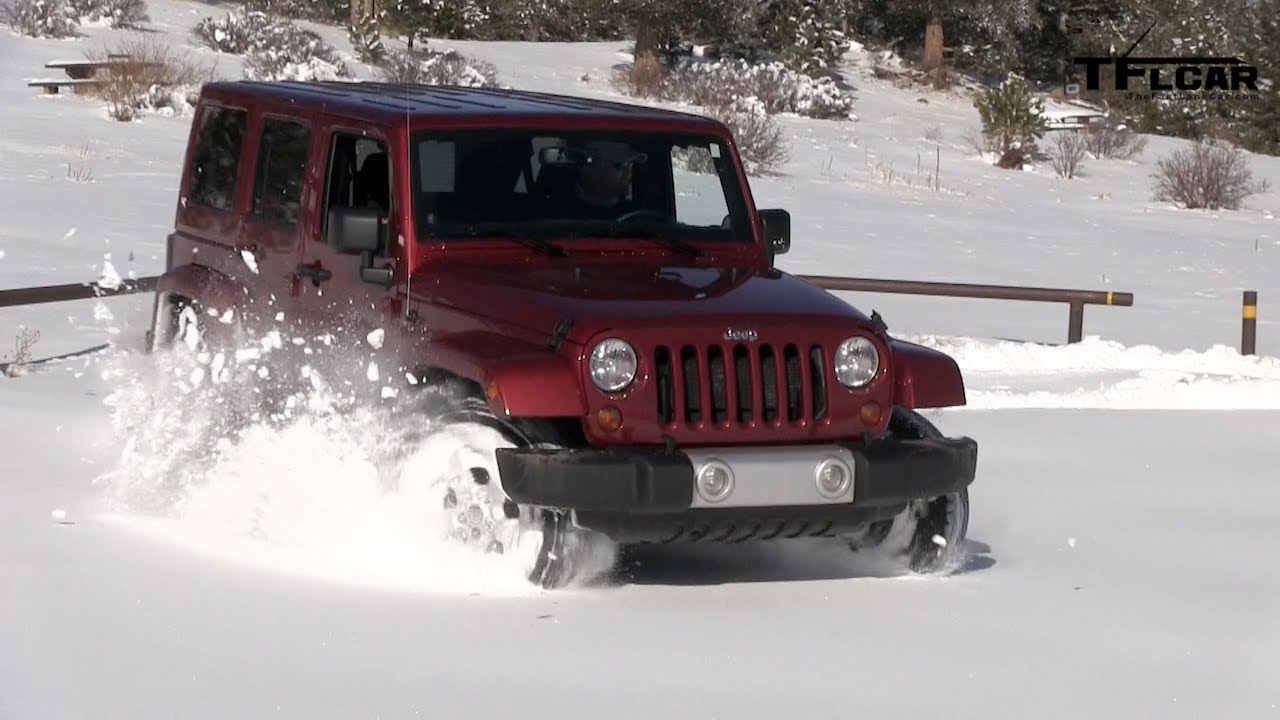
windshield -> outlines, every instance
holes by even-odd
[[[453,240],[471,237],[545,237],[560,240],[582,237],[653,237],[673,241],[750,242],[751,231],[739,181],[727,147],[715,136],[643,132],[591,131],[558,132],[543,129],[430,130],[414,133],[411,151],[416,231],[421,241]]]

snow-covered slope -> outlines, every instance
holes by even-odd
[[[464,562],[432,538],[415,490],[434,473],[449,472],[454,445],[412,447],[409,470],[389,479],[371,455],[379,423],[303,413],[296,424],[251,426],[237,445],[208,464],[178,462],[204,411],[137,354],[150,302],[145,295],[0,310],[0,355],[23,326],[41,331],[36,358],[112,342],[106,351],[40,366],[0,384],[0,718],[447,717],[466,713],[520,717],[818,717],[863,713],[960,717],[1275,717],[1280,711],[1275,524],[1280,448],[1280,327],[1269,309],[1280,294],[1280,191],[1253,197],[1241,212],[1182,211],[1148,200],[1154,162],[1182,141],[1154,137],[1138,161],[1087,161],[1082,178],[1062,180],[1043,167],[1016,173],[990,167],[963,140],[977,114],[960,95],[905,91],[873,77],[852,54],[857,123],[784,118],[793,158],[779,175],[752,180],[759,205],[792,210],[796,242],[781,266],[802,273],[1073,287],[1134,292],[1134,308],[1088,308],[1085,343],[1066,347],[1063,305],[848,293],[847,300],[882,313],[896,334],[954,353],[967,377],[970,407],[929,414],[949,433],[975,436],[981,447],[966,568],[952,578],[920,580],[823,542],[752,548],[684,548],[627,555],[620,574],[598,585],[545,595],[516,582],[500,562]],[[25,81],[53,73],[42,65],[116,43],[128,33],[93,27],[82,40],[51,41],[0,34],[0,288],[159,272],[190,117],[149,115],[127,125],[110,120],[101,104],[72,95],[42,96]],[[495,64],[502,83],[536,90],[614,96],[607,75],[625,56],[626,44],[443,43]],[[227,7],[183,0],[152,0],[150,34],[236,78],[240,61],[196,47],[187,29]],[[1240,291],[1260,291],[1259,358],[1238,356]],[[1254,173],[1280,187],[1280,158],[1252,157]],[[327,40],[347,49],[341,30],[321,28]],[[942,190],[923,186],[937,162]]]

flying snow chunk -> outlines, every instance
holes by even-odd
[[[285,319],[285,315],[283,311],[279,312],[275,315],[275,319],[277,322],[281,322]]]
[[[936,534],[931,537],[932,542],[940,547],[946,547],[947,543],[946,539],[940,535]]]
[[[0,259],[3,259],[5,255],[5,251],[4,250],[0,250]]]
[[[366,374],[369,381],[372,382],[377,382],[379,378],[379,372],[376,362],[370,362],[367,368]]]
[[[258,274],[258,268],[256,259],[251,251],[247,249],[243,249],[241,252],[241,257],[245,263],[254,274]]]
[[[1076,538],[1072,537],[1067,540],[1068,547],[1075,548],[1077,544]]]
[[[61,522],[65,522],[67,514],[65,510],[61,509],[54,509],[51,514],[54,521]]]
[[[385,337],[385,331],[381,328],[379,328],[374,330],[367,335],[367,341],[373,348],[378,349],[382,347]]]
[[[118,289],[122,283],[120,276],[110,261],[104,261],[103,269],[97,283],[101,287],[107,289]]]
[[[71,227],[64,236],[64,240],[70,239],[75,235],[77,231],[77,227]]]
[[[398,396],[398,390],[392,387],[388,386],[383,386],[381,389],[381,399],[389,399],[394,398]]]
[[[229,324],[233,322],[234,316],[234,309],[228,309],[219,319],[220,322],[224,324]]]
[[[407,381],[410,385],[418,385],[418,380],[413,373],[406,373],[405,377]]]

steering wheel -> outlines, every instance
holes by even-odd
[[[638,209],[624,213],[615,219],[618,222],[628,222],[640,218],[649,218],[665,222],[670,219],[666,214],[658,210],[652,209]]]

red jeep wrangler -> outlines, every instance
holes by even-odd
[[[890,543],[915,572],[933,572],[953,566],[968,526],[968,487],[976,476],[976,442],[943,436],[915,409],[965,404],[962,376],[951,357],[889,337],[878,315],[869,318],[836,297],[773,267],[775,256],[790,249],[790,218],[784,210],[756,210],[731,132],[712,119],[660,109],[532,92],[366,83],[227,82],[205,86],[192,127],[165,273],[158,284],[149,347],[165,348],[185,336],[184,318],[195,318],[206,343],[239,332],[327,333],[354,347],[381,326],[380,366],[409,375],[403,389],[446,386],[460,391],[445,412],[411,423],[477,423],[501,434],[503,446],[440,487],[438,511],[451,536],[480,550],[523,553],[530,580],[550,588],[573,580],[583,541],[602,534],[620,544],[839,537],[855,550]]]

